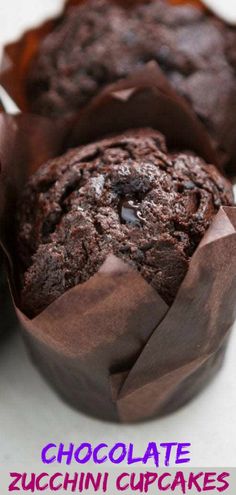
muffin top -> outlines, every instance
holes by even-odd
[[[108,255],[112,253],[135,268],[157,291],[167,304],[171,304],[188,269],[189,260],[220,206],[233,204],[232,187],[216,169],[191,153],[171,153],[167,150],[164,137],[158,132],[150,129],[131,130],[131,131],[85,146],[70,151],[66,154],[45,164],[29,180],[20,199],[17,215],[17,244],[21,277],[21,308],[30,316],[35,316],[71,287],[86,281],[97,272]]]
[[[126,9],[109,0],[88,0],[79,6],[70,8],[51,33],[42,41],[37,55],[32,62],[28,76],[27,90],[32,110],[47,115],[61,116],[73,113],[84,105],[106,85],[128,75],[151,60],[157,61],[172,84],[190,103],[207,128],[223,162],[229,161],[235,153],[236,103],[236,30],[227,26],[221,21],[190,5],[173,6],[164,0],[154,0]]]

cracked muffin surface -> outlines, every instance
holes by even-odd
[[[211,221],[221,205],[231,205],[233,201],[231,185],[216,169],[191,153],[171,153],[167,150],[164,137],[158,132],[150,129],[138,129],[105,139],[89,145],[74,149],[42,166],[29,180],[22,194],[17,211],[17,244],[21,274],[21,308],[31,317],[36,315],[67,290],[86,281],[97,272],[108,255],[112,253],[131,265],[154,287],[167,304],[171,304],[188,269],[190,259]]]
[[[47,115],[61,116],[71,114],[89,102],[104,86],[128,75],[151,60],[157,61],[174,88],[186,98],[208,130],[222,162],[226,163],[236,157],[235,142],[236,116],[236,31],[212,15],[208,15],[191,5],[170,5],[167,0],[154,0],[126,9],[108,0],[88,0],[84,3],[69,9],[67,13],[58,23],[55,28],[42,42],[29,70],[27,86],[27,91],[32,110]]]

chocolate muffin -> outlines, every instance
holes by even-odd
[[[21,274],[21,306],[24,312],[32,317],[38,314],[49,304],[73,286],[85,282],[97,272],[108,255],[112,253],[139,271],[146,281],[154,287],[169,306],[172,302],[188,269],[190,259],[217,211],[221,205],[231,205],[233,201],[231,185],[215,168],[189,152],[181,153],[172,153],[167,150],[164,137],[158,132],[150,129],[132,130],[74,150],[45,164],[29,179],[21,198],[17,214],[17,241]]]
[[[61,116],[73,113],[84,105],[106,85],[126,76],[153,59],[158,62],[171,83],[191,104],[195,111],[207,128],[223,164],[229,162],[236,154],[235,140],[236,118],[236,31],[214,17],[201,11],[192,5],[173,6],[164,0],[154,0],[128,9],[108,0],[89,0],[71,9],[60,19],[55,28],[43,41],[29,70],[27,90],[32,110],[47,115]]]

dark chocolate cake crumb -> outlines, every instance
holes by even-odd
[[[166,0],[153,0],[129,9],[125,9],[108,0],[89,0],[76,7],[72,7],[42,43],[29,71],[27,90],[32,110],[47,115],[59,116],[70,114],[82,107],[106,85],[128,75],[153,59],[158,62],[171,83],[190,103],[208,130],[217,149],[222,162],[228,162],[236,157],[235,140],[236,118],[236,31],[212,15],[206,13],[191,5],[172,6]]]
[[[173,302],[182,281],[186,274],[191,257],[220,206],[233,204],[232,189],[229,183],[215,168],[191,153],[168,153],[163,136],[156,131],[145,129],[132,131],[72,150],[66,154],[45,164],[29,179],[21,198],[18,210],[17,240],[21,273],[21,306],[27,315],[35,316],[66,291],[76,285],[86,281],[98,271],[108,254],[114,254],[137,269],[147,282],[151,284],[169,305]]]

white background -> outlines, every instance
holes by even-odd
[[[132,442],[136,445],[137,453],[141,454],[148,441],[165,442],[169,441],[192,442],[192,466],[236,466],[236,357],[236,332],[234,331],[231,340],[225,367],[208,388],[190,404],[173,415],[162,419],[141,425],[129,426],[119,426],[100,422],[84,416],[66,406],[53,392],[30,363],[19,335],[15,334],[0,346],[0,475],[14,469],[40,469],[40,450],[47,442],[75,442],[88,441],[94,443],[105,442],[111,445],[116,441]],[[54,13],[61,4],[60,0],[0,0],[0,42],[15,38],[26,27],[37,23],[47,15]]]

